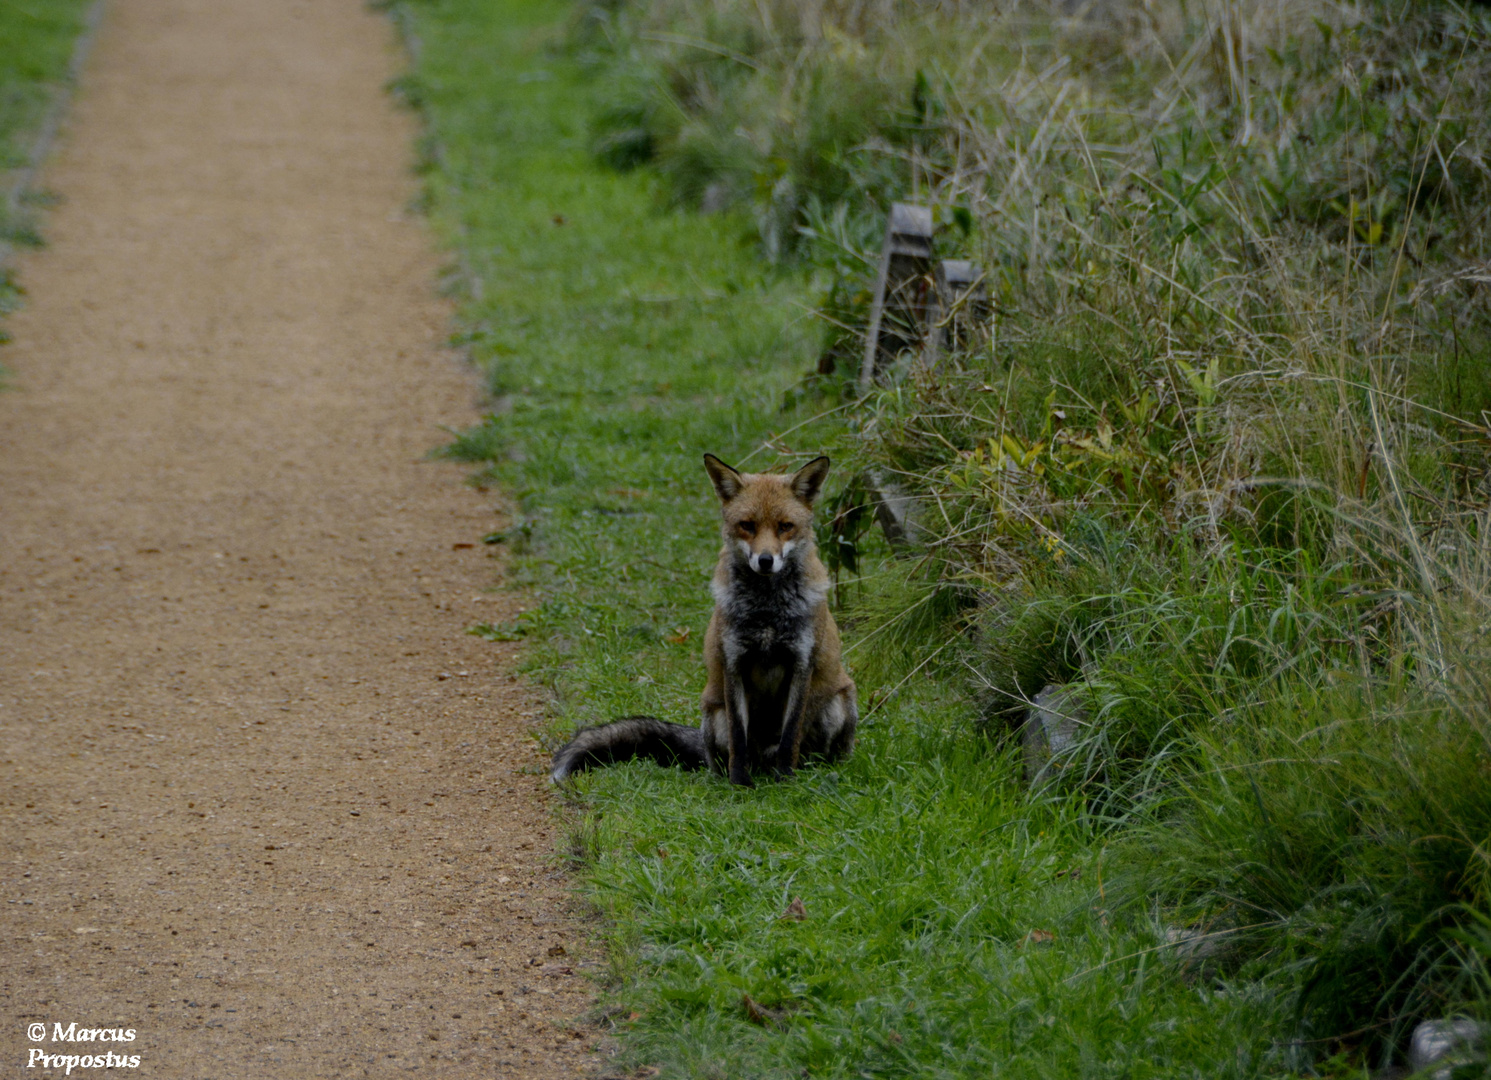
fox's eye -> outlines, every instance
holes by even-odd
[[[747,536],[754,536],[757,527],[755,522],[751,521],[741,521],[738,526],[739,530]]]
[[[779,535],[785,535],[791,533],[795,527],[793,523],[784,521],[779,524],[778,529]]]

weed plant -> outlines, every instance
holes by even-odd
[[[449,447],[518,493],[523,517],[500,536],[542,606],[488,636],[527,639],[531,668],[553,688],[557,729],[634,711],[691,720],[715,529],[700,451],[764,467],[828,448],[839,462],[823,531],[868,722],[850,762],[750,792],[643,764],[588,775],[573,787],[576,864],[612,935],[609,1017],[631,1058],[678,1076],[1350,1076],[1400,1058],[1407,1030],[1423,1016],[1484,1012],[1491,749],[1483,676],[1487,309],[1485,123],[1490,25],[1485,7],[1304,4],[1089,5],[1075,14],[1038,5],[786,4],[699,0],[583,7],[567,27],[526,0],[413,0],[395,9],[420,45],[401,92],[427,117],[428,208],[453,249],[466,345],[488,374],[497,408]],[[932,369],[904,362],[863,402],[844,384],[886,202],[903,196],[934,204],[942,254],[975,257],[988,272],[995,317],[973,346]],[[1025,793],[1008,739],[1032,696],[1048,682],[1073,685],[1086,720],[1054,783]],[[868,524],[871,471],[918,495],[914,542],[891,558]],[[811,292],[823,325],[802,317]]]

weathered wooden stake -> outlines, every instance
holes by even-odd
[[[915,502],[903,486],[876,470],[871,470],[864,475],[863,482],[872,505],[875,518],[887,540],[895,550],[918,540],[923,533],[915,518]]]
[[[931,268],[933,227],[931,210],[926,207],[896,202],[891,208],[866,337],[864,358],[858,380],[859,393],[867,393],[881,371],[904,350],[920,345],[927,319],[931,289],[928,275]]]
[[[967,347],[976,326],[988,317],[989,295],[984,274],[976,263],[966,260],[942,260],[937,263],[935,274],[936,309],[934,318],[928,330],[921,362],[927,370],[935,369],[945,354]]]

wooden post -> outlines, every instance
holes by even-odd
[[[935,274],[936,315],[928,332],[921,363],[926,370],[934,370],[946,353],[966,348],[977,325],[988,317],[989,294],[984,275],[977,264],[967,260],[942,260],[937,263]]]
[[[874,517],[892,548],[898,551],[908,544],[917,541],[923,533],[915,518],[915,501],[901,485],[878,471],[870,470],[863,478],[865,488],[873,507]]]
[[[867,393],[883,369],[904,350],[919,345],[926,325],[930,290],[928,276],[931,267],[933,226],[930,208],[897,202],[891,209],[866,337],[864,357],[858,381],[859,393]]]

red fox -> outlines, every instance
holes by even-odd
[[[791,475],[741,473],[708,453],[703,463],[721,502],[723,545],[712,583],[715,608],[703,643],[707,680],[702,699],[702,720],[698,729],[639,716],[579,731],[553,758],[552,779],[557,782],[587,767],[643,757],[688,769],[711,768],[735,784],[751,786],[753,772],[769,769],[779,777],[788,777],[805,757],[834,761],[851,751],[858,719],[855,685],[842,666],[840,636],[827,604],[828,575],[817,554],[812,529],[812,507],[830,467],[828,457],[818,457]]]

